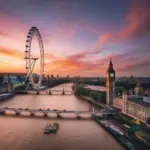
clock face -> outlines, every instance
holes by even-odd
[[[114,77],[114,73],[112,73],[111,72],[110,77]]]

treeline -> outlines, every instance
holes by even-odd
[[[83,85],[84,84],[91,85],[102,86],[106,86],[106,84],[105,80],[87,80],[89,81],[84,80],[86,81],[81,81]]]
[[[126,89],[127,90],[134,89],[137,85],[137,83],[135,82],[129,82],[125,81],[127,82],[123,81],[125,82],[119,81],[117,83],[116,81],[116,86],[120,86]],[[150,89],[150,83],[145,83],[147,82],[143,83],[141,81],[140,85],[144,90],[149,89]]]
[[[22,83],[19,84],[15,86],[14,85],[13,92],[15,92],[24,91],[26,87],[26,85],[24,83],[20,84]]]
[[[8,91],[8,85],[4,84],[1,84],[0,87],[0,94],[7,93]]]
[[[116,86],[121,86],[125,88],[126,89],[128,89],[135,88],[137,84],[136,82],[132,82],[127,80],[125,81],[116,81],[115,85],[116,83]],[[93,80],[89,81],[82,81],[83,84],[94,85],[102,86],[106,86],[106,81],[104,80]],[[146,89],[150,88],[150,83],[146,82],[141,82],[141,88],[142,86],[145,90]]]
[[[97,91],[93,91],[87,88],[85,88],[83,84],[76,84],[78,85],[74,85],[76,86],[72,88],[75,90],[75,95],[78,96],[87,96],[93,98],[95,101],[103,103],[106,103],[106,92]]]
[[[42,81],[42,85],[46,86],[50,88],[58,85],[66,83],[70,83],[71,81],[68,79],[63,79],[59,78],[61,79],[54,79],[44,80]]]
[[[116,87],[116,94],[121,93],[122,95],[122,92],[124,89],[128,91],[131,89],[134,91],[134,89],[137,85],[137,83],[136,82],[132,82],[127,80],[125,81],[116,81],[115,85]],[[92,85],[101,86],[106,86],[106,81],[104,80],[98,80],[92,81],[93,80],[89,81],[82,81],[82,84]],[[145,83],[141,82],[140,85],[143,89],[145,92],[146,89],[150,89],[150,83],[143,82]],[[121,92],[118,92],[119,91]]]

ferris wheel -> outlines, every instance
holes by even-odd
[[[33,26],[29,31],[27,37],[26,44],[25,49],[26,47],[25,54],[26,68],[27,74],[26,79],[29,78],[29,82],[30,81],[26,88],[26,91],[28,87],[31,83],[32,84],[32,88],[36,90],[38,90],[40,88],[44,73],[44,50],[42,38],[40,33],[38,29],[36,28],[38,27]],[[39,58],[35,58],[31,56],[31,47],[33,36],[36,36],[38,40],[38,44],[40,49],[40,54]],[[40,59],[40,69],[38,82],[35,82],[34,78],[33,77],[33,70],[35,66],[35,64],[38,59]]]

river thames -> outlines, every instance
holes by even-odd
[[[50,115],[46,118],[40,116],[44,115],[40,113],[36,115],[39,117],[29,117],[29,114],[21,114],[25,116],[18,116],[10,115],[0,116],[0,150],[51,150],[49,149],[56,150],[113,150],[111,149],[120,150],[124,150],[124,148],[110,135],[102,128],[98,124],[92,120],[87,118],[89,116],[82,116],[86,118],[86,119],[75,120],[76,115],[66,116],[65,115],[65,119],[57,119],[54,115]],[[73,95],[38,95],[33,94],[29,95],[17,95],[11,99],[0,102],[0,107],[30,108],[45,109],[49,108],[52,109],[80,110],[89,110],[92,106],[87,102],[78,98]],[[57,122],[61,125],[56,134],[44,135],[43,130],[47,123],[53,123]],[[58,86],[53,89],[59,89],[62,87]],[[68,83],[66,89],[68,89],[70,85]]]

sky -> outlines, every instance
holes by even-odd
[[[12,0],[0,0],[0,72],[26,72],[25,67],[24,53],[25,49],[27,35],[29,30],[32,26],[36,26],[39,30],[41,34],[44,46],[45,64],[44,66],[45,74],[50,74],[62,76],[70,75],[71,76],[79,76],[98,77],[105,76],[108,65],[111,57],[116,73],[116,76],[141,76],[146,77],[150,76],[150,4],[150,0]],[[40,51],[38,44],[37,38],[35,35],[31,49],[32,53],[38,57],[40,56]],[[40,65],[40,60],[38,60],[34,71],[38,73]]]

